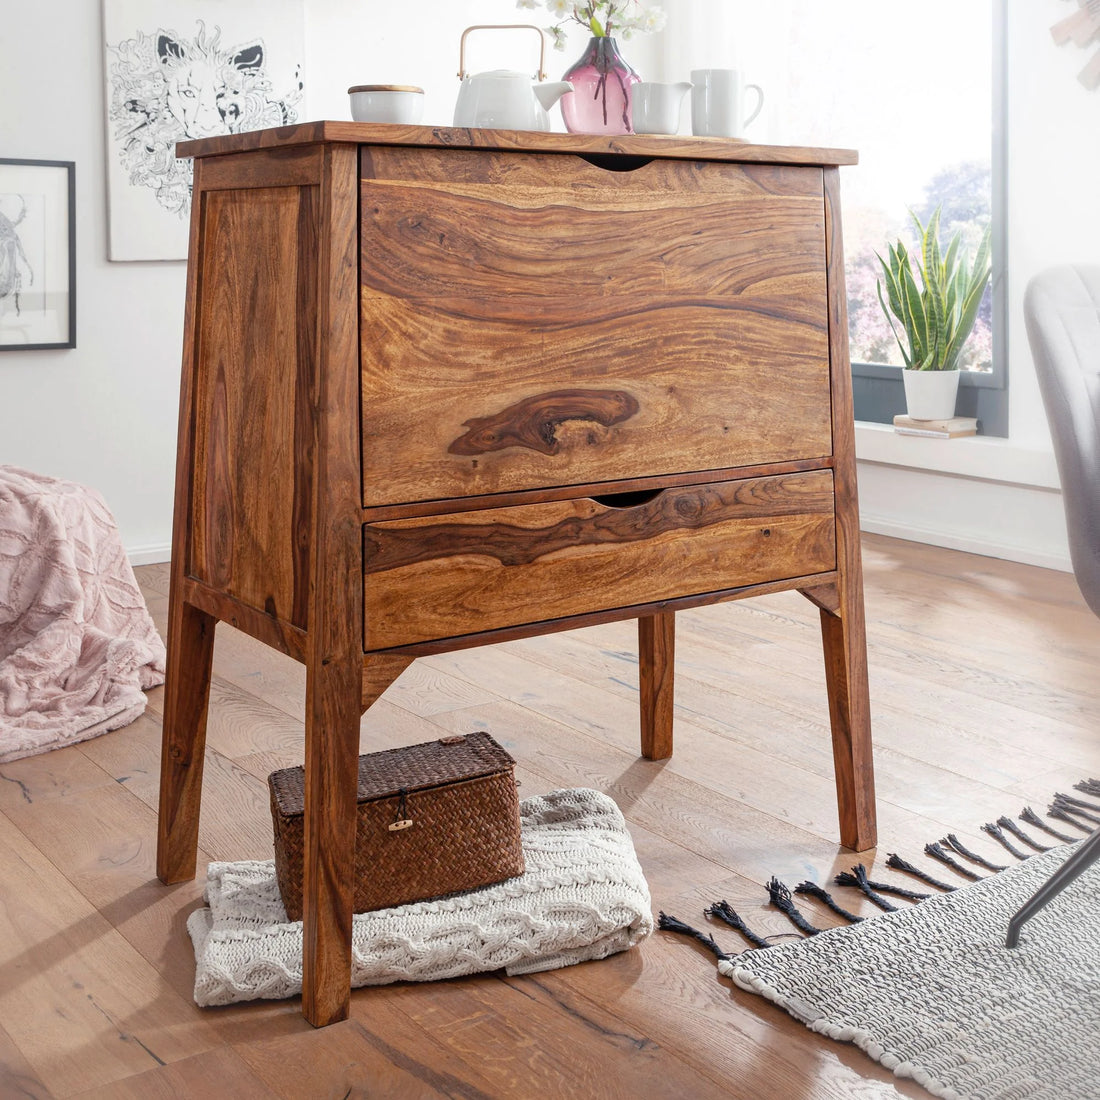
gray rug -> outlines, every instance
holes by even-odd
[[[1073,849],[1065,844],[953,893],[936,896],[914,906],[800,940],[720,960],[718,969],[740,987],[770,999],[813,1030],[832,1038],[853,1043],[900,1077],[913,1079],[937,1096],[965,1100],[1045,1100],[1100,1097],[1100,865],[1088,870],[1024,926],[1019,947],[1010,951],[1003,946],[1009,919]]]

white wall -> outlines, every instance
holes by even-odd
[[[184,263],[107,263],[102,27],[99,6],[90,0],[38,0],[6,10],[0,38],[0,156],[77,161],[78,347],[68,352],[0,352],[0,461],[86,482],[105,493],[135,560],[163,560],[169,545],[184,285]],[[1010,441],[953,441],[938,474],[921,471],[929,452],[861,428],[861,481],[865,524],[871,528],[1065,567],[1064,533],[1050,532],[1058,517],[1049,443],[1023,333],[1020,302],[1028,277],[1049,263],[1100,257],[1100,219],[1093,208],[1100,149],[1096,139],[1100,94],[1085,91],[1074,78],[1088,54],[1074,47],[1054,48],[1048,27],[1066,12],[1064,0],[1011,1],[1008,34],[1010,56],[1008,197],[1011,408]],[[339,0],[306,0],[308,115],[347,118],[346,88],[353,83],[400,82],[426,87],[426,123],[449,123],[457,90],[458,42],[462,28],[475,22],[543,21],[541,12],[517,11],[512,0],[421,0],[413,20],[407,5]],[[624,52],[645,76],[680,76],[692,66],[742,62],[752,77],[781,55],[781,44],[755,30],[751,19],[738,19],[730,0],[665,0],[673,20],[664,34],[630,42]],[[521,35],[472,37],[468,68],[534,68],[534,45]],[[548,67],[554,78],[578,55],[586,35],[578,28],[565,55],[550,53]],[[940,489],[952,495],[950,508],[938,503]]]
[[[10,158],[76,161],[77,347],[69,351],[0,352],[0,461],[87,483],[105,494],[118,519],[126,547],[146,560],[162,560],[169,540],[183,308],[184,263],[109,264],[106,260],[106,209],[103,50],[99,5],[85,0],[40,0],[6,8],[0,47],[0,155]]]

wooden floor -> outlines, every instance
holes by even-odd
[[[315,1032],[301,1019],[297,1000],[200,1010],[192,1002],[194,960],[184,921],[201,900],[200,882],[164,888],[154,873],[161,688],[136,724],[84,744],[0,768],[0,1097],[515,1097],[836,1098],[927,1095],[910,1082],[900,1084],[857,1049],[818,1038],[760,999],[733,990],[698,946],[664,932],[609,960],[522,979],[482,978],[356,991],[350,1021]],[[656,908],[704,925],[703,905],[724,897],[763,931],[790,932],[786,919],[764,905],[767,879],[826,881],[857,861],[839,848],[817,613],[801,596],[787,594],[681,613],[678,620],[677,754],[661,764],[637,757],[637,668],[633,622],[416,661],[363,720],[363,751],[432,739],[445,732],[488,728],[518,759],[523,795],[585,784],[612,794],[628,819]],[[934,869],[922,846],[952,831],[988,856],[1003,855],[978,827],[1029,804],[1042,811],[1053,792],[1100,771],[1100,622],[1087,611],[1069,575],[878,537],[866,537],[864,550],[881,846],[873,856],[875,876],[913,886],[881,865],[891,851]],[[272,842],[265,775],[301,759],[302,667],[221,625],[216,648],[200,861],[269,857]],[[137,573],[163,631],[168,569],[149,565]],[[715,928],[719,943],[738,949],[737,934]],[[807,901],[807,915],[825,925],[828,913]]]

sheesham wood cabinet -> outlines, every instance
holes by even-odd
[[[861,851],[876,841],[850,380],[837,169],[856,160],[852,152],[673,137],[608,137],[324,122],[185,143],[194,171],[174,526],[157,868],[165,883],[194,877],[214,624],[223,620],[306,665],[306,832],[303,1014],[318,1027],[348,1014],[356,768],[360,716],[416,656],[624,618],[639,620],[641,754],[655,760],[672,754],[674,616],[677,609],[793,588],[820,606],[842,844]]]

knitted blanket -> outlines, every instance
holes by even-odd
[[[0,465],[0,763],[81,741],[134,721],[146,707],[143,692],[163,682],[165,650],[140,593],[111,513],[99,495],[83,486]]]
[[[649,892],[621,813],[611,798],[589,789],[573,789],[521,801],[520,809],[526,873],[499,884],[439,899],[356,915],[353,921],[352,986],[357,987],[404,980],[423,981],[503,969],[510,975],[532,973],[605,957],[635,945],[653,929]],[[192,912],[187,925],[196,953],[195,1002],[203,1007],[253,999],[292,997],[302,990],[302,923],[286,921],[271,861],[209,864],[205,897],[209,907]]]

